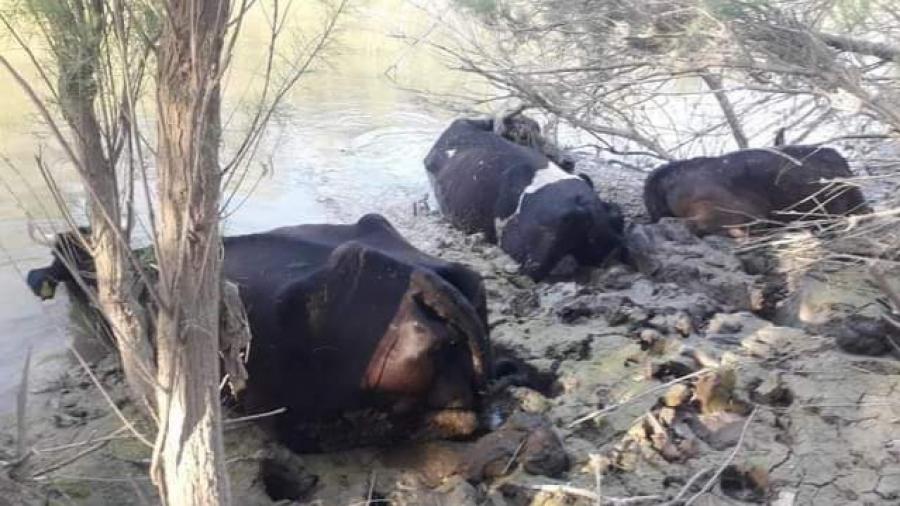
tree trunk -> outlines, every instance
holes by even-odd
[[[217,505],[230,503],[230,492],[225,463],[221,428],[218,347],[221,257],[218,217],[220,178],[218,155],[220,136],[220,60],[229,11],[228,0],[169,0],[164,9],[163,31],[158,48],[157,100],[158,112],[159,229],[160,307],[157,324],[158,402],[160,417],[160,433],[157,440],[162,471],[153,475],[168,505]]]
[[[62,40],[58,43],[69,46],[56,51],[59,70],[59,93],[61,110],[73,133],[79,172],[88,191],[91,229],[91,250],[96,266],[98,303],[111,328],[121,358],[126,379],[136,403],[147,412],[151,412],[154,396],[152,351],[148,340],[146,314],[137,297],[135,289],[135,274],[129,262],[130,248],[121,228],[121,207],[115,163],[107,157],[103,143],[103,134],[97,118],[95,107],[98,91],[96,82],[101,55],[103,3],[96,0],[78,4],[79,8],[70,11],[60,10],[58,22],[68,26],[60,26],[56,33]],[[66,38],[73,29],[78,35],[70,41]]]

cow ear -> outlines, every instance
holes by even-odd
[[[316,325],[326,316],[327,301],[326,278],[327,273],[326,269],[320,269],[310,275],[288,281],[279,288],[275,297],[274,315],[281,328],[290,329],[296,329],[303,334]]]
[[[592,180],[587,174],[579,172],[577,176],[583,180],[589,185],[592,190],[596,189],[595,188],[594,182]]]
[[[786,128],[782,127],[776,133],[774,141],[774,146],[778,147],[784,145],[785,143]]]

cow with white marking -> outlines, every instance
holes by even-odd
[[[468,233],[483,233],[488,241],[496,243],[519,263],[523,272],[536,281],[546,278],[563,258],[570,255],[581,265],[598,266],[611,256],[622,251],[623,218],[618,206],[601,201],[587,176],[572,174],[572,164],[564,161],[557,150],[546,149],[550,144],[541,138],[535,121],[519,116],[502,116],[495,119],[457,119],[444,131],[425,159],[425,164],[437,201],[444,216],[455,226]]]

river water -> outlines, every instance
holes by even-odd
[[[422,160],[430,146],[452,115],[426,106],[413,94],[399,89],[383,75],[389,67],[402,82],[435,90],[453,90],[473,83],[443,67],[433,54],[421,48],[413,49],[390,35],[399,31],[412,35],[431,31],[434,21],[403,0],[368,0],[346,17],[336,46],[329,54],[327,65],[304,77],[275,116],[268,139],[254,166],[268,169],[252,193],[248,183],[232,202],[224,228],[227,235],[307,222],[349,222],[368,212],[379,212],[395,218],[411,214],[412,204],[429,192]],[[0,412],[12,409],[28,347],[33,349],[33,360],[44,365],[38,369],[49,375],[67,360],[66,346],[73,334],[68,301],[61,293],[54,301],[42,302],[32,296],[24,281],[25,271],[48,263],[49,252],[27,236],[28,217],[40,220],[60,218],[34,164],[34,155],[40,151],[53,168],[66,201],[77,211],[84,208],[84,194],[22,93],[4,73],[0,79],[0,153],[12,163],[0,162],[0,263],[0,379]],[[260,76],[266,32],[260,13],[247,24],[246,36],[238,47],[226,94],[226,141],[239,136],[243,101],[253,93],[247,91]],[[316,2],[294,2],[290,26],[299,32],[314,26],[321,12]],[[25,63],[24,55],[4,46],[15,61]],[[250,173],[251,182],[260,171]]]

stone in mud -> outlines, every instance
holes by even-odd
[[[735,313],[716,313],[709,322],[706,331],[707,335],[714,334],[736,334],[742,331],[746,333],[752,332],[766,326],[770,326],[771,323],[756,316],[749,312],[739,312]]]
[[[509,300],[508,305],[510,313],[514,316],[519,318],[530,315],[536,310],[540,308],[540,300],[538,294],[533,290],[517,290]]]
[[[694,326],[691,316],[683,311],[679,310],[673,313],[667,314],[657,314],[651,318],[648,324],[652,327],[669,334],[676,334],[686,338],[693,332]]]
[[[794,392],[783,383],[781,375],[773,377],[768,377],[763,380],[758,380],[758,384],[753,386],[755,382],[751,382],[750,399],[754,402],[776,407],[788,407],[793,403],[794,397]]]
[[[648,351],[653,355],[661,355],[665,349],[665,340],[658,330],[648,328],[641,330],[638,338],[642,351]]]
[[[695,385],[694,390],[694,398],[699,404],[701,413],[706,414],[715,413],[720,411],[731,410],[734,406],[734,389],[737,379],[735,371],[729,368],[723,368],[700,376]]]
[[[698,438],[715,450],[721,451],[732,447],[737,444],[747,418],[737,414],[726,412],[719,412],[711,414],[700,415],[686,418],[687,424]]]
[[[784,357],[796,352],[796,342],[810,342],[810,336],[804,331],[798,328],[769,325],[758,330],[740,340],[741,347],[752,356],[771,358]]]
[[[529,473],[553,477],[558,477],[569,468],[569,460],[561,441],[546,418],[538,415],[519,412],[513,414],[501,428],[481,438],[464,456],[464,473],[469,481],[476,483],[502,476],[510,472],[519,464]]]
[[[548,410],[550,406],[548,399],[539,392],[526,387],[509,387],[509,394],[516,400],[520,409],[528,413],[542,413]]]
[[[674,283],[681,287],[710,296],[717,302],[733,310],[752,310],[751,297],[755,278],[745,273],[740,261],[730,252],[731,248],[717,243],[726,240],[715,237],[702,239],[693,235],[680,219],[662,219],[656,224],[632,225],[626,233],[626,241],[631,260],[638,270],[656,281]]]
[[[674,385],[667,390],[663,396],[662,400],[664,405],[668,407],[676,407],[680,406],[689,400],[692,394],[691,388],[683,383],[679,383]]]
[[[620,295],[612,295],[593,293],[577,293],[571,296],[563,298],[555,307],[555,313],[562,323],[571,324],[583,319],[587,319],[600,316],[609,320],[610,325],[616,325],[628,321],[629,310],[635,305],[628,297]]]

